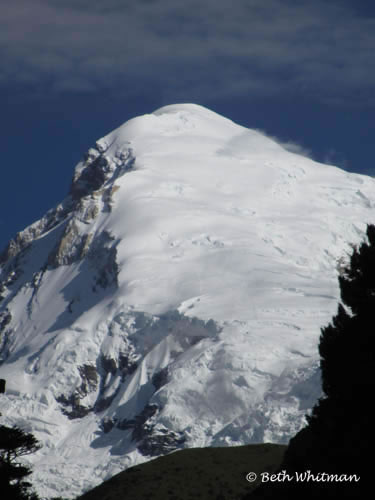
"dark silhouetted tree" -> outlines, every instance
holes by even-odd
[[[372,456],[375,444],[372,402],[375,392],[375,226],[370,224],[367,228],[367,240],[354,249],[347,267],[342,268],[339,278],[341,301],[337,313],[330,324],[322,329],[319,346],[322,387],[324,394],[307,417],[308,425],[304,428],[290,441],[280,470],[285,470],[290,474],[309,470],[314,474],[323,473],[349,476],[355,474],[361,480],[322,482],[286,482],[258,488],[250,498],[272,498],[278,496],[313,498],[365,498],[365,493],[372,485]]]
[[[19,462],[19,459],[24,456],[35,452],[41,447],[35,437],[31,434],[27,433],[16,427],[12,428],[0,425],[0,496],[1,500],[38,500],[38,496],[31,490],[31,484],[24,479],[32,473],[31,468]]]

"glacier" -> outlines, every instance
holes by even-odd
[[[258,131],[246,128],[196,104],[175,104],[132,119],[95,143],[76,167],[68,197],[12,240],[0,256],[0,378],[7,379],[7,392],[0,395],[0,424],[19,426],[37,436],[44,447],[28,459],[34,468],[32,480],[40,496],[72,498],[128,467],[184,447],[229,446],[261,442],[286,443],[304,424],[305,415],[321,395],[318,350],[320,330],[336,312],[339,296],[337,277],[351,250],[365,235],[366,224],[375,221],[375,181],[371,177],[347,172],[300,155]]]

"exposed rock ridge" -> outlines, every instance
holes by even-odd
[[[90,148],[82,161],[77,165],[68,195],[63,202],[47,212],[45,216],[18,233],[8,244],[0,256],[0,265],[3,265],[29,246],[32,241],[54,228],[65,220],[74,212],[79,221],[87,223],[94,219],[99,213],[99,201],[103,204],[102,210],[110,212],[112,204],[112,197],[117,188],[114,184],[115,180],[134,167],[135,157],[131,148],[126,149],[112,157],[107,157],[104,152],[109,148],[98,142],[94,148]],[[65,234],[64,237],[69,239],[74,228],[71,226],[67,231],[70,235]]]
[[[90,148],[83,160],[77,165],[69,193],[74,200],[78,200],[104,187],[110,180],[112,185],[116,178],[117,178],[134,167],[135,159],[132,148],[129,148],[117,153],[113,156],[107,156],[105,153],[109,146],[105,146],[98,142],[94,148]]]

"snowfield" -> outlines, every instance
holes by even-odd
[[[375,220],[375,181],[370,177],[349,173],[291,152],[258,131],[246,129],[213,112],[193,104],[178,104],[132,119],[96,143],[77,166],[69,195],[62,203],[16,237],[3,254],[0,271],[0,377],[7,380],[7,393],[0,396],[0,424],[19,426],[35,434],[44,447],[30,459],[34,468],[33,481],[41,497],[74,497],[125,468],[182,447],[225,446],[267,441],[285,443],[304,424],[304,416],[320,395],[318,347],[320,328],[329,322],[339,303],[337,275],[351,248],[363,239],[367,223]]]

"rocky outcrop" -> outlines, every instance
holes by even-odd
[[[76,169],[70,190],[70,194],[74,200],[78,200],[90,194],[94,191],[97,191],[104,183],[111,172],[111,167],[108,159],[95,148],[91,148],[85,156],[83,160]]]
[[[92,411],[93,408],[85,405],[81,404],[81,400],[92,392],[96,391],[98,384],[98,374],[95,366],[87,364],[78,367],[78,371],[81,379],[81,385],[72,393],[68,395],[62,394],[56,398],[56,401],[62,405],[62,412],[70,419],[82,418]]]
[[[75,419],[84,417],[92,411],[91,408],[85,406],[81,404],[79,395],[75,394],[71,394],[68,398],[64,394],[56,398],[56,401],[62,405],[61,411],[65,415],[70,419]]]
[[[159,425],[158,427],[154,427],[148,431],[141,441],[138,443],[137,448],[142,455],[152,457],[163,455],[182,448],[186,440],[185,435],[181,432],[177,433]]]
[[[6,360],[9,354],[10,339],[12,330],[8,327],[12,319],[12,315],[8,309],[6,309],[0,313],[0,364]]]
[[[82,382],[81,386],[78,388],[77,393],[82,397],[84,397],[91,392],[96,391],[98,384],[98,376],[97,371],[95,366],[87,364],[78,367],[78,369]]]
[[[89,266],[94,270],[94,280],[93,291],[95,292],[99,287],[104,289],[112,285],[117,286],[118,282],[117,279],[119,271],[116,256],[117,258],[116,241],[107,231],[103,231],[100,236],[97,236],[93,242],[88,253]]]
[[[116,427],[122,430],[132,430],[132,440],[137,443],[137,448],[143,456],[154,456],[163,455],[183,446],[186,439],[183,432],[175,432],[161,425],[154,425],[154,418],[160,410],[157,404],[149,404],[133,419],[128,420],[126,419],[117,423]]]
[[[49,231],[65,220],[70,214],[75,213],[79,221],[88,222],[92,220],[98,215],[100,208],[98,203],[99,199],[103,205],[102,209],[110,212],[112,204],[112,197],[118,188],[114,183],[115,179],[134,168],[135,158],[132,149],[130,148],[110,158],[105,155],[106,147],[98,143],[95,147],[90,149],[81,162],[77,165],[68,196],[63,202],[47,212],[44,217],[17,234],[8,244],[0,255],[0,265],[10,260],[30,245],[32,241]],[[71,227],[67,230],[70,235],[66,234],[66,238],[70,239],[75,230]]]
[[[84,258],[88,251],[92,237],[92,234],[82,234],[75,220],[68,221],[62,236],[55,247],[50,254],[48,258],[48,263],[49,267],[54,268],[64,265],[69,265]]]
[[[112,157],[105,154],[108,148],[108,146],[98,142],[95,147],[89,149],[82,162],[80,162],[76,168],[70,190],[70,194],[74,200],[79,200],[84,197],[90,195],[104,187],[104,186],[110,179],[112,182],[118,177],[134,167],[135,159],[132,149],[130,148]]]
[[[43,218],[29,226],[25,229],[17,234],[13,239],[11,239],[4,251],[0,255],[0,265],[8,261],[18,255],[30,245],[32,241],[39,237],[43,234],[52,229],[64,220],[70,212],[75,208],[69,196],[63,203],[59,204],[56,208],[49,210]]]
[[[123,383],[128,376],[132,375],[137,368],[138,365],[134,358],[134,350],[130,344],[128,347],[129,348],[128,352],[119,352],[117,358],[109,357],[102,354],[99,363],[101,376],[98,396],[94,406],[94,411],[99,413],[110,407],[120,388],[120,384],[116,389],[111,391],[111,387],[107,377],[110,373],[112,380],[120,379]],[[115,419],[112,424],[116,423]]]

